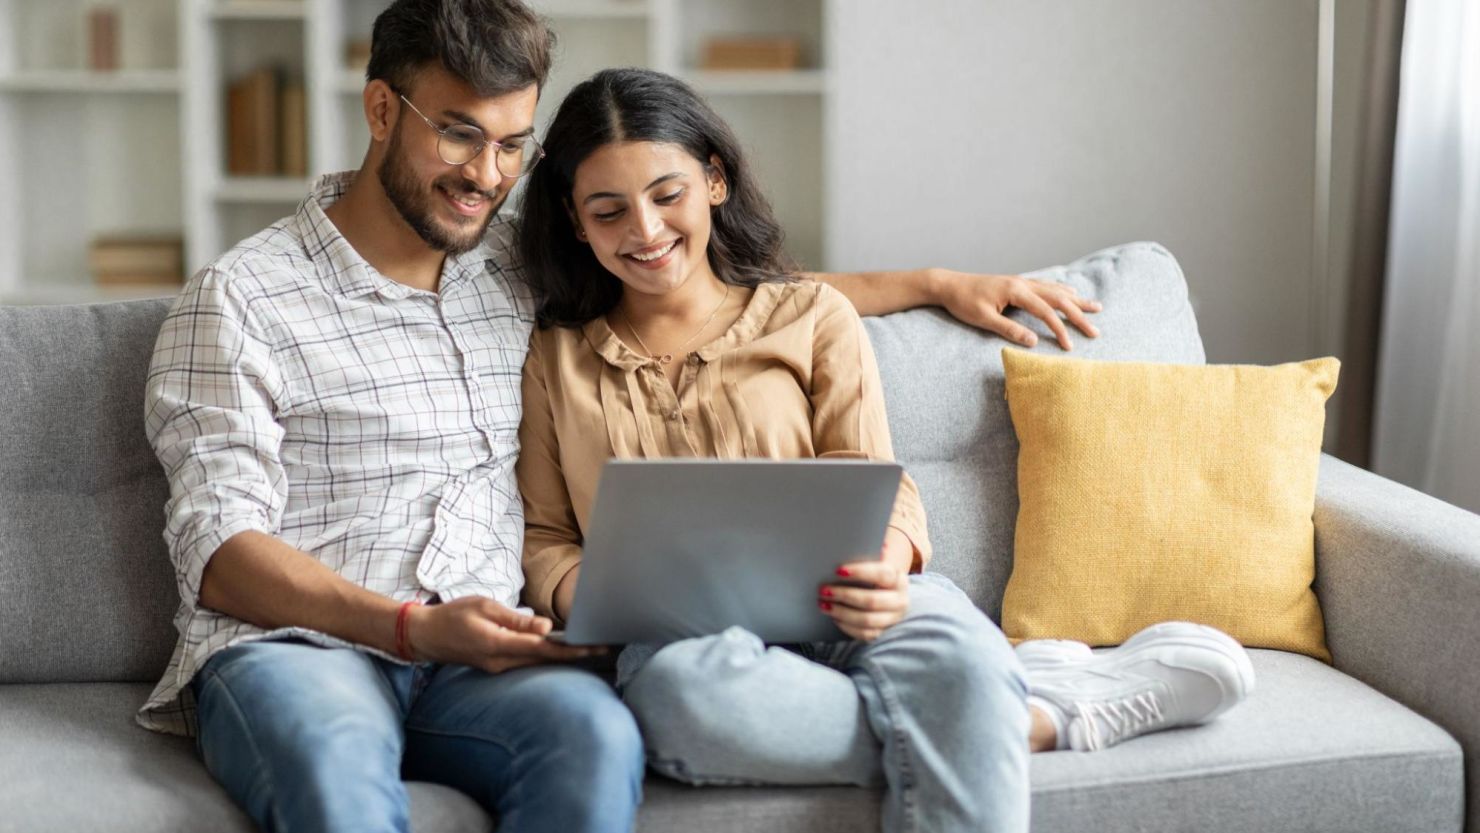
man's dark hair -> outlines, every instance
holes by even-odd
[[[543,89],[549,71],[555,38],[545,21],[518,0],[397,0],[375,19],[372,31],[371,52],[366,81],[380,79],[399,92],[409,93],[416,73],[434,61],[456,77],[470,84],[481,96],[497,96],[521,90],[533,84]]]
[[[708,170],[716,156],[727,184],[726,201],[712,209],[712,227],[707,255],[716,277],[728,284],[752,287],[764,282],[789,280],[797,269],[782,247],[783,232],[742,155],[739,141],[724,120],[683,81],[655,71],[639,69],[604,70],[574,88],[561,104],[544,137],[545,158],[529,175],[522,199],[517,243],[527,278],[539,300],[538,319],[541,326],[578,326],[614,309],[622,294],[622,282],[599,263],[590,246],[578,241],[567,207],[572,195],[575,169],[604,144],[625,141],[671,143],[684,149]]]

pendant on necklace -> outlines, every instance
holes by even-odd
[[[659,355],[658,360],[661,365],[667,365],[672,363],[673,359],[673,354],[664,354],[660,356]]]

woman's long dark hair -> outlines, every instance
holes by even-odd
[[[573,89],[560,105],[544,140],[546,156],[529,176],[522,198],[518,243],[527,278],[537,294],[539,326],[578,326],[610,312],[620,300],[623,284],[600,264],[588,244],[578,240],[566,207],[572,198],[574,173],[581,162],[605,144],[623,141],[667,142],[683,148],[708,170],[711,156],[719,158],[727,185],[727,199],[712,210],[712,229],[708,249],[709,262],[717,278],[729,284],[748,287],[790,277],[797,268],[782,248],[783,232],[748,168],[733,131],[687,84],[666,74],[642,69],[605,69]]]

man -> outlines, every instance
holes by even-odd
[[[549,68],[553,36],[518,0],[398,0],[375,20],[364,106],[372,141],[360,170],[323,177],[296,213],[237,245],[190,280],[162,326],[146,389],[147,432],[172,485],[165,532],[183,600],[175,621],[181,637],[164,678],[138,714],[146,728],[196,734],[205,765],[264,830],[407,830],[406,779],[439,782],[466,792],[499,818],[500,830],[629,830],[640,796],[644,757],[634,721],[602,678],[567,664],[591,653],[544,641],[550,622],[518,610],[522,509],[514,483],[521,367],[533,316],[532,299],[509,252],[507,225],[494,217],[514,184],[540,157],[533,133],[535,105]],[[997,276],[948,276],[934,271],[892,276],[829,276],[867,313],[932,301],[1031,345],[1031,333],[1001,315],[1010,303],[1042,316],[1067,348],[1068,335],[1059,313],[1090,334],[1082,303],[1062,288]]]

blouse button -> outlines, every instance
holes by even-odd
[[[700,362],[700,358],[697,353],[691,353],[688,358],[688,363],[692,366],[697,366]]]
[[[680,410],[675,410],[669,413],[669,417],[670,421],[678,421],[682,415]]]

